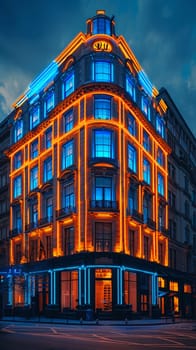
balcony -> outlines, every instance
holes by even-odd
[[[14,228],[14,229],[9,231],[9,236],[10,238],[13,237],[17,236],[18,234],[22,233],[22,228]]]
[[[26,224],[25,227],[25,231],[27,232],[35,229],[38,228],[38,222],[31,222],[30,224]]]
[[[165,226],[159,225],[159,229],[158,227],[159,232],[163,233],[164,235],[168,236],[169,232],[168,229],[165,228]]]
[[[127,211],[127,215],[131,216],[133,219],[141,223],[143,223],[143,214],[139,213],[136,209],[129,208]]]
[[[151,219],[152,218],[147,218],[147,226],[153,230],[157,229],[156,228],[156,222]]]
[[[71,215],[71,214],[76,212],[76,208],[72,206],[67,207],[63,208],[62,208],[56,211],[56,215],[57,219],[61,218],[62,217]]]
[[[44,218],[42,218],[39,220],[38,221],[38,226],[40,227],[41,226],[45,226],[51,224],[53,221],[53,216],[48,216]]]
[[[105,200],[94,200],[90,201],[90,206],[91,210],[99,211],[101,210],[106,211],[104,210],[110,211],[114,211],[118,210],[118,205],[117,201]]]

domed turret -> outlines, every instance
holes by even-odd
[[[114,16],[111,18],[105,15],[105,11],[103,10],[97,10],[96,12],[96,16],[93,17],[87,20],[87,34],[93,35],[98,34],[104,34],[111,35],[109,36],[115,35],[115,27]]]

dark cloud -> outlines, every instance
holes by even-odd
[[[36,0],[32,1],[20,0],[5,0],[1,3],[0,20],[0,46],[1,50],[0,61],[0,80],[4,87],[0,85],[0,93],[4,98],[4,114],[7,107],[25,90],[29,82],[56,57],[79,31],[86,32],[85,20],[95,15],[97,9],[105,9],[109,16],[115,16],[117,34],[123,35],[133,50],[136,56],[152,82],[158,89],[162,86],[167,88],[177,106],[193,132],[196,134],[196,123],[194,119],[194,114],[196,87],[196,23],[195,19],[196,7],[196,0],[96,0],[92,1],[86,0],[76,0],[72,1],[62,0]]]

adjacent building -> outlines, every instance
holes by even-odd
[[[167,98],[153,86],[123,37],[116,35],[114,19],[107,16],[104,11],[97,11],[96,16],[87,21],[87,34],[79,33],[65,49],[37,78],[32,81],[23,95],[15,102],[10,134],[11,144],[6,153],[9,158],[10,170],[10,225],[8,287],[8,308],[28,306],[35,312],[44,312],[50,307],[59,312],[76,310],[87,306],[98,312],[113,312],[117,309],[125,307],[134,313],[152,316],[155,309],[159,307],[161,314],[167,314],[173,310],[178,314],[193,315],[194,279],[192,264],[193,254],[190,259],[191,232],[186,244],[183,236],[171,237],[170,221],[174,219],[168,211],[171,196],[170,167],[173,152],[166,129],[169,124]],[[175,244],[185,260],[174,263]],[[189,217],[187,224],[190,230],[195,229]],[[187,294],[187,311],[182,307]],[[195,188],[189,177],[190,189]],[[192,142],[195,147],[195,140],[192,134]]]

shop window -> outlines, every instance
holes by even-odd
[[[62,312],[64,308],[72,310],[76,309],[76,308],[78,304],[78,271],[74,270],[72,271],[65,271],[61,272],[61,292],[62,290],[61,297],[61,302]]]

